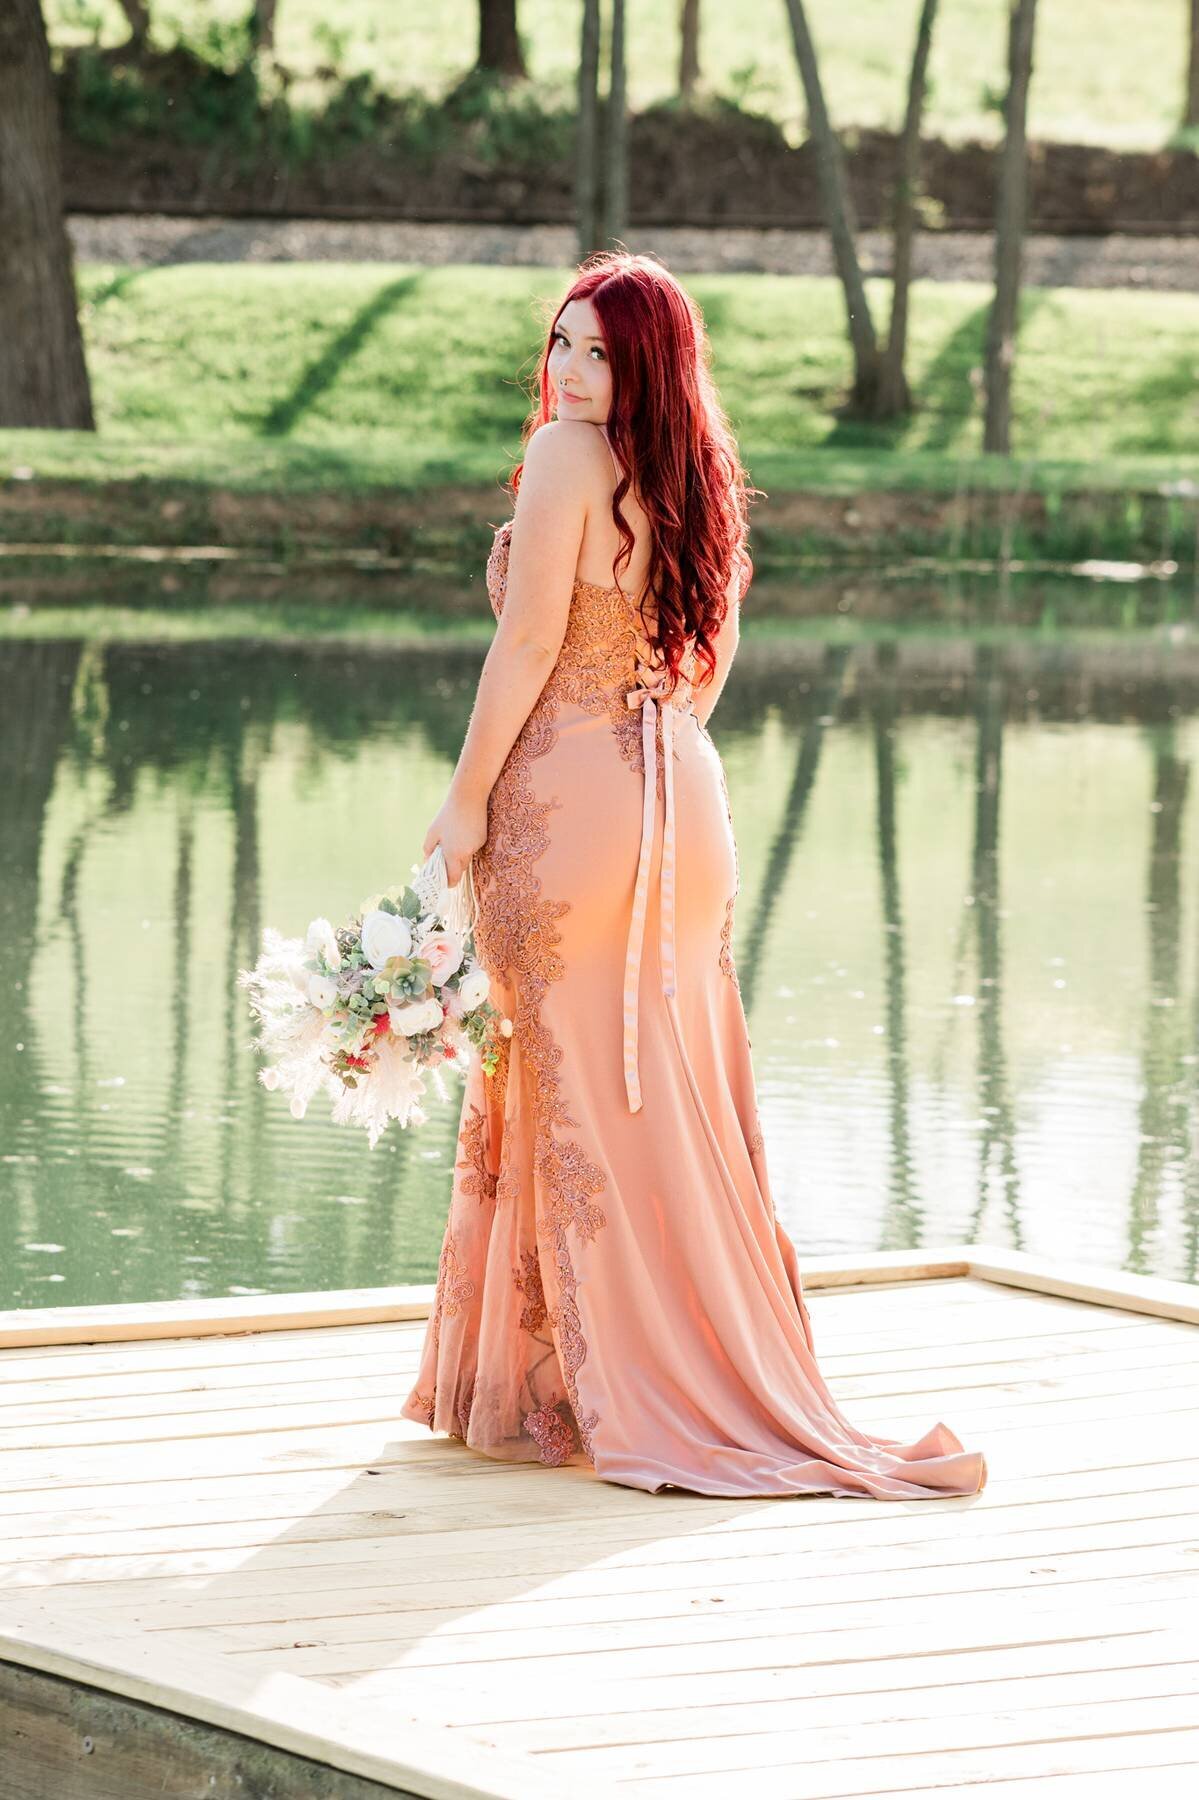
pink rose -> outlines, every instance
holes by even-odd
[[[465,947],[463,941],[455,934],[447,930],[432,931],[421,943],[418,952],[420,958],[430,964],[432,983],[440,986],[460,968],[463,960]]]

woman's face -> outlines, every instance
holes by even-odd
[[[597,425],[606,423],[610,410],[612,391],[611,371],[601,327],[591,302],[575,298],[565,306],[554,329],[547,365],[548,378],[558,417],[562,419],[580,419]]]

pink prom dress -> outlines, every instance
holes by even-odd
[[[489,795],[487,843],[474,856],[477,953],[491,980],[491,999],[514,1023],[491,1077],[473,1060],[463,1090],[451,1200],[418,1372],[401,1414],[493,1458],[589,1465],[599,1478],[653,1492],[672,1487],[715,1496],[822,1494],[902,1499],[976,1493],[985,1484],[986,1462],[939,1422],[913,1443],[865,1434],[844,1416],[819,1369],[794,1246],[774,1215],[745,1016],[730,942],[740,876],[725,774],[716,746],[692,707],[695,649],[688,645],[680,686],[668,699],[634,603],[622,589],[575,581],[561,652]],[[511,519],[498,529],[486,571],[495,616],[504,606]]]

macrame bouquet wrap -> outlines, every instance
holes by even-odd
[[[261,1030],[251,1043],[267,1060],[257,1077],[267,1089],[289,1092],[291,1114],[300,1119],[320,1089],[331,1095],[333,1122],[364,1127],[374,1148],[392,1118],[403,1127],[427,1120],[421,1102],[430,1076],[441,1099],[449,1098],[442,1076],[446,1065],[465,1073],[476,1053],[487,1076],[493,1074],[499,1059],[499,1038],[511,1036],[512,1023],[489,1002],[489,978],[475,957],[474,927],[476,904],[470,863],[456,886],[447,885],[444,852],[438,845],[423,866],[412,864],[413,882],[366,899],[356,915],[338,928],[323,916],[312,920],[304,938],[287,938],[267,926],[256,966],[236,975]]]

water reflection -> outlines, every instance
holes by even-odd
[[[1199,1254],[1199,1035],[1189,774],[1199,696],[1199,653],[1189,643],[892,636],[868,643],[749,628],[712,728],[728,769],[743,885],[734,944],[760,1079],[767,1148],[779,1211],[805,1252],[978,1239],[1193,1279]],[[313,1113],[301,1124],[255,1082],[249,1018],[232,977],[254,957],[264,921],[299,931],[316,910],[338,914],[410,864],[463,737],[483,647],[449,640],[394,643],[357,640],[167,644],[0,640],[0,1305],[35,1305],[432,1279],[447,1195],[457,1100],[375,1150]]]

